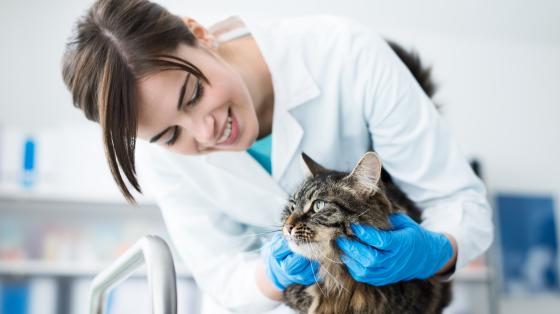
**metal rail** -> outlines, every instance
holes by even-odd
[[[152,303],[152,312],[155,314],[177,314],[177,308],[176,275],[172,256],[169,248],[164,240],[157,236],[151,235],[147,235],[140,239],[111,265],[95,277],[92,284],[90,304],[90,314],[102,314],[105,307],[107,293],[113,288],[121,283],[126,279],[139,267],[146,264],[148,281]]]

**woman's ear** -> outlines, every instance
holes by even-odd
[[[189,29],[193,35],[197,38],[197,40],[209,48],[217,48],[217,40],[207,29],[192,18],[188,17],[183,17],[182,19],[185,24]]]

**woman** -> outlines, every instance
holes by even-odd
[[[312,16],[260,22],[239,18],[230,18],[206,29],[191,18],[182,19],[147,1],[98,0],[80,21],[63,57],[63,76],[75,103],[89,119],[100,123],[108,162],[114,178],[127,200],[134,203],[130,187],[140,192],[140,185],[149,187],[156,199],[174,243],[204,294],[206,312],[291,313],[290,309],[280,304],[282,289],[293,283],[312,283],[317,269],[308,260],[285,249],[284,240],[269,240],[265,232],[278,225],[280,212],[288,196],[303,179],[297,156],[303,151],[328,168],[348,171],[367,150],[375,149],[394,180],[423,210],[424,223],[388,249],[395,255],[378,265],[393,276],[383,276],[374,268],[360,263],[364,256],[373,256],[377,248],[344,242],[339,244],[348,257],[344,262],[355,279],[377,285],[389,284],[405,279],[448,275],[485,251],[492,241],[491,211],[485,197],[485,188],[469,168],[431,102],[405,67],[381,38],[370,30],[350,20],[329,16]],[[269,244],[268,254],[258,254],[264,242]],[[367,236],[375,237],[377,230],[368,230]]]

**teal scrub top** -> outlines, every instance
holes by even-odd
[[[270,175],[271,173],[271,133],[269,135],[261,139],[256,141],[247,151]]]

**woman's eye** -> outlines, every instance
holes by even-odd
[[[169,140],[164,143],[169,146],[173,145],[176,141],[179,135],[179,128],[176,126],[174,129],[173,135],[172,136]]]
[[[323,210],[324,204],[325,206],[324,201],[320,200],[318,200],[313,203],[313,210],[316,212],[320,211],[322,208]]]
[[[201,83],[201,79],[197,79],[196,87],[195,88],[195,92],[191,99],[187,102],[187,106],[193,106],[198,103],[198,102],[202,96],[203,95],[204,87]]]
[[[197,104],[203,95],[204,87],[201,83],[201,79],[197,79],[196,87],[195,88],[195,92],[191,99],[187,102],[186,106],[193,106]],[[172,136],[169,140],[164,143],[169,146],[170,146],[174,144],[178,138],[179,136],[179,128],[176,126],[174,129],[173,135]]]

